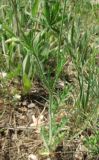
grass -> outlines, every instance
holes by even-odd
[[[54,152],[58,145],[65,140],[71,139],[80,133],[81,133],[87,128],[93,127],[94,121],[97,126],[97,121],[99,114],[99,90],[98,92],[99,84],[99,68],[98,59],[99,37],[98,39],[99,31],[99,4],[91,4],[90,1],[82,0],[75,1],[69,0],[54,0],[44,1],[39,0],[31,1],[21,0],[23,1],[16,0],[12,0],[6,1],[0,0],[0,9],[1,13],[0,20],[0,40],[1,44],[0,55],[0,71],[7,72],[7,80],[12,79],[16,77],[21,77],[22,85],[24,89],[22,94],[31,92],[32,85],[36,79],[40,79],[41,83],[48,94],[48,126],[42,126],[41,132],[41,136],[44,143],[45,149],[43,153],[50,155],[50,152]],[[57,89],[61,80],[61,89]],[[90,145],[90,138],[87,142],[87,146]],[[62,110],[63,115],[58,117],[61,111]],[[68,76],[70,77],[70,81],[68,80]],[[70,105],[70,98],[71,100],[72,101]],[[59,121],[60,125],[56,122]]]

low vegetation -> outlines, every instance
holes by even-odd
[[[9,160],[19,159],[23,160],[30,159],[37,160],[35,159],[48,160],[81,160],[85,159],[92,160],[99,160],[99,4],[91,2],[91,0],[33,0],[25,1],[27,0],[1,0],[0,4],[0,80],[0,144],[1,151],[0,159]]]

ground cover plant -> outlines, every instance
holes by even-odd
[[[53,160],[81,160],[85,159],[92,160],[99,160],[99,4],[90,0],[28,0],[30,1],[22,0],[4,0],[6,1],[1,0],[0,3],[0,80],[0,146],[1,150],[0,155],[0,159],[6,160],[23,159],[36,160],[40,159]]]

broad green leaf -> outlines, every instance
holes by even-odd
[[[23,62],[23,74],[24,74],[26,70],[27,60],[28,62],[28,57],[29,55],[27,53],[26,55]]]
[[[26,73],[25,75],[24,73],[23,77],[23,81],[24,91],[27,92],[31,89],[31,82]]]
[[[34,18],[36,14],[37,14],[39,6],[39,0],[34,0],[32,8],[32,15]]]

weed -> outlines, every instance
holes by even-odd
[[[48,126],[43,126],[41,130],[41,135],[44,142],[45,147],[48,154],[56,149],[59,144],[63,141],[66,135],[69,131],[65,127],[69,125],[69,121],[73,128],[75,128],[74,124],[77,123],[76,126],[80,126],[82,131],[81,123],[89,124],[93,121],[95,122],[99,115],[98,111],[99,97],[99,72],[97,60],[98,55],[99,41],[98,37],[99,31],[98,23],[99,15],[99,5],[94,5],[88,0],[80,0],[76,1],[68,0],[42,0],[44,1],[36,0],[32,1],[32,0],[27,1],[25,0],[20,1],[18,0],[12,0],[6,1],[0,0],[0,13],[1,11],[0,20],[0,63],[1,61],[0,68],[1,67],[0,71],[5,70],[8,74],[7,78],[10,79],[19,76],[21,77],[25,93],[29,92],[31,88],[32,84],[36,79],[40,79],[44,88],[47,92],[49,96],[48,101]],[[70,61],[68,65],[73,65],[74,76],[76,80],[72,84],[72,80],[69,82],[65,82],[62,78],[62,74],[66,72],[64,70],[69,59]],[[94,146],[95,153],[97,153],[97,134],[86,141],[86,143]],[[70,108],[65,105],[69,103],[68,102],[72,94],[75,102],[70,107]],[[58,91],[58,83],[61,79],[63,83],[63,87]],[[69,114],[67,114],[57,117],[62,109],[63,113],[68,110]],[[72,116],[76,113],[75,118]],[[73,123],[73,117],[75,122]],[[76,135],[71,135],[74,137]]]

